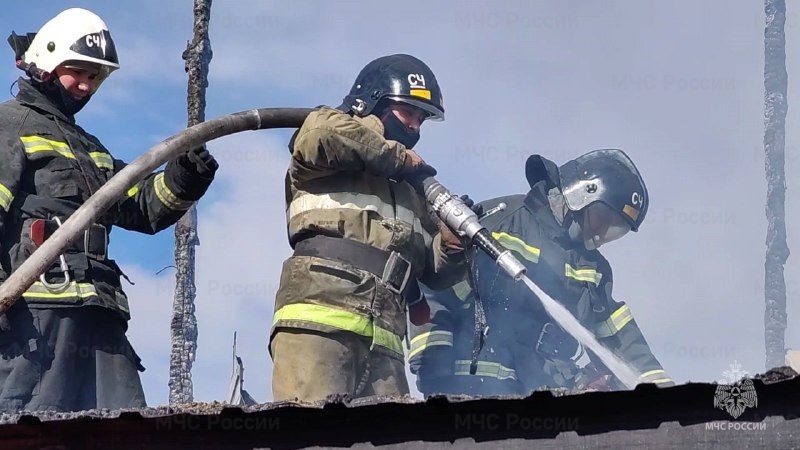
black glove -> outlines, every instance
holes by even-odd
[[[481,216],[484,211],[483,206],[474,202],[468,195],[462,195],[459,197],[463,203],[473,211],[476,215]]]
[[[180,199],[188,201],[197,201],[204,195],[210,185],[219,166],[211,154],[202,146],[180,155],[168,163],[165,170],[165,181],[170,190]]]
[[[396,175],[392,177],[397,181],[406,181],[421,192],[422,190],[422,180],[437,175],[437,170],[432,166],[426,164],[422,164],[414,168],[404,168]]]
[[[404,180],[408,182],[418,190],[421,188],[421,183],[423,179],[437,175],[437,170],[432,166],[428,165],[414,150],[406,150],[404,164],[393,178],[398,181]]]
[[[428,163],[423,163],[414,169],[413,175],[425,178],[430,177],[437,175],[437,171],[434,167],[427,164]]]
[[[178,157],[178,163],[187,170],[192,170],[203,178],[213,179],[215,173],[219,167],[219,165],[215,159],[205,147],[204,145],[191,150],[188,152]]]

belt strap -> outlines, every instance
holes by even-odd
[[[418,283],[411,275],[411,263],[396,252],[383,250],[377,248],[352,239],[331,237],[322,235],[315,235],[296,243],[294,249],[294,256],[313,256],[338,261],[371,273],[380,279],[392,290],[401,295],[411,304],[416,303],[422,296]]]
[[[106,258],[108,243],[108,236],[106,227],[101,224],[91,224],[89,228],[84,232],[83,237],[78,239],[65,249],[87,254],[87,256],[91,256],[102,260]],[[30,225],[31,239],[37,247],[50,237],[59,227],[58,223],[53,220],[41,219],[33,219]]]

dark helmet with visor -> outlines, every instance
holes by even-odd
[[[617,149],[601,149],[592,151],[562,165],[559,169],[560,186],[568,209],[572,211],[583,211],[583,226],[588,228],[596,247],[620,238],[630,231],[637,232],[647,213],[649,198],[646,186],[637,168],[625,153]]]

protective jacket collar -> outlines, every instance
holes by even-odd
[[[75,119],[73,115],[67,115],[63,112],[44,94],[34,87],[30,80],[20,77],[17,82],[19,86],[19,91],[16,96],[17,101],[24,105],[40,111],[46,114],[54,116],[59,119],[67,122],[71,124],[75,124]]]

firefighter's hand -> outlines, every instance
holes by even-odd
[[[599,391],[612,391],[611,384],[611,375],[603,375],[591,381],[586,385],[587,389]]]
[[[464,250],[465,246],[461,238],[448,227],[445,223],[438,219],[437,226],[441,235],[442,244],[447,252],[456,252]]]
[[[200,146],[178,157],[179,164],[186,169],[194,172],[204,178],[213,179],[215,173],[219,167],[218,163],[205,146]]]
[[[437,174],[437,170],[433,167],[427,164],[415,151],[407,149],[403,167],[400,170],[398,174],[398,179],[407,179],[411,177],[419,178],[421,179],[430,176],[434,176]]]
[[[469,196],[465,194],[460,196],[461,201],[477,215],[480,216],[482,215],[484,211],[482,205],[475,203]]]
[[[601,370],[593,363],[589,363],[576,378],[575,386],[578,390],[613,391],[613,375],[607,372],[605,369]]]
[[[217,162],[204,146],[201,146],[181,154],[169,162],[164,170],[165,181],[170,189],[182,200],[195,201],[200,199],[205,193],[214,179],[215,173],[219,166]]]

